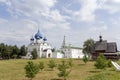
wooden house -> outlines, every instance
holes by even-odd
[[[103,40],[101,35],[100,37],[99,35],[100,40],[95,42],[95,43],[92,50],[92,59],[96,59],[100,54],[102,54],[108,59],[119,59],[119,54],[117,53],[118,49],[117,51],[117,46],[116,42],[107,42],[107,40]]]

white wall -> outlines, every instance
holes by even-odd
[[[64,54],[60,52],[53,52],[52,54],[52,58],[64,58]]]
[[[71,49],[71,58],[83,58],[84,54],[83,54],[81,49]]]

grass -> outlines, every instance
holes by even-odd
[[[83,64],[85,63],[81,60],[75,59],[73,60],[74,66],[73,65],[72,70],[70,74],[67,79],[68,80],[120,80],[120,72],[116,71],[115,71],[114,67],[105,69],[106,70],[101,70],[95,69],[94,65],[94,61],[90,61],[86,64]],[[27,63],[30,60],[25,60],[21,59],[19,60],[0,60],[0,80],[27,80],[29,79],[25,77],[25,72],[24,68]],[[45,69],[44,70],[39,72],[33,80],[58,80],[62,79],[58,77],[57,74],[59,72],[57,68],[55,68],[52,72],[50,68],[49,70],[47,63],[48,65],[49,60],[52,60],[50,59],[38,59],[36,60],[32,60],[34,63],[39,64],[40,61],[43,61],[45,65]],[[54,59],[57,64],[58,64],[64,59]],[[67,60],[69,59],[65,59],[63,60]],[[117,62],[120,63],[120,61]]]

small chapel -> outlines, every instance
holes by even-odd
[[[99,39],[99,41],[96,41],[94,45],[93,44],[92,55],[92,59],[96,59],[100,54],[102,54],[108,59],[119,59],[119,53],[118,55],[117,51],[118,53],[117,46],[116,42],[107,42],[107,40],[103,40],[102,36],[100,34]]]

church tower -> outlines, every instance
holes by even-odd
[[[66,44],[66,37],[64,35],[64,37],[61,48],[65,48]]]

